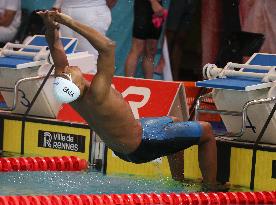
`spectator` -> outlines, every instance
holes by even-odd
[[[28,25],[26,29],[23,41],[23,44],[27,43],[34,35],[43,35],[45,32],[45,26],[43,20],[37,13],[39,11],[43,11],[41,10],[34,10],[30,15],[28,21]]]
[[[199,58],[198,49],[200,41],[198,37],[199,33],[197,26],[198,25],[197,21],[199,2],[198,0],[178,0],[170,2],[168,17],[166,24],[166,35],[168,42],[168,46],[170,59],[173,78],[174,81],[183,80],[197,80],[198,67],[201,67]]]
[[[77,0],[79,1],[73,0],[56,0],[55,4],[53,5],[53,9],[58,10],[66,14],[67,14],[81,22],[94,28],[99,32],[105,35],[111,23],[111,14],[110,10],[115,4],[118,0]],[[91,44],[83,37],[71,29],[67,27],[61,25],[61,35],[65,37],[73,37],[78,39],[78,43],[77,50],[80,51],[87,51],[91,54],[93,54],[97,59],[98,53],[95,48],[91,46]]]
[[[17,32],[20,25],[21,19],[21,1],[19,0],[1,0],[0,3],[0,41],[1,43],[5,43],[13,40]]]
[[[202,4],[202,17],[201,21],[202,37],[202,59],[202,65],[209,63],[214,63],[220,67],[224,67],[229,62],[241,63],[247,60],[255,52],[273,52],[273,47],[275,44],[275,24],[273,23],[276,18],[275,12],[271,12],[276,5],[274,0],[259,1],[255,0],[233,0],[229,1],[211,0],[205,0]]]
[[[158,40],[160,36],[162,30],[161,25],[155,26],[152,21],[153,15],[160,16],[162,17],[164,9],[159,1],[160,0],[134,0],[134,14],[133,33],[132,46],[127,58],[125,68],[125,75],[134,77],[139,58],[142,57],[142,67],[144,74],[144,78],[152,78],[154,70],[154,57],[156,53],[157,49]]]
[[[276,17],[276,13],[274,9],[276,9],[276,0],[265,0],[261,1],[255,0],[240,0],[240,8],[239,13],[240,11],[241,27],[242,31],[258,33],[261,33],[265,35],[265,40],[259,52],[270,53],[276,53],[276,23],[275,25]]]

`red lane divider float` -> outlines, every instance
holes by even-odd
[[[221,205],[244,204],[276,204],[276,190],[271,192],[235,192],[199,193],[172,193],[168,194],[164,193],[160,194],[153,193],[149,194],[117,194],[89,195],[60,195],[38,196],[0,196],[0,205],[93,205],[153,205],[157,204],[162,205],[208,205],[212,204]]]
[[[19,171],[79,171],[87,169],[88,165],[87,161],[78,157],[74,156],[65,156],[61,157],[19,157],[13,158],[9,157],[5,158],[0,158],[0,172]]]

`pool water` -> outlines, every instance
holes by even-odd
[[[124,193],[160,193],[164,192],[168,193],[175,192],[197,192],[201,191],[201,183],[190,183],[188,184],[177,182],[169,178],[150,179],[140,178],[128,175],[112,176],[103,175],[102,173],[93,171],[87,172],[4,172],[0,173],[0,195],[39,195],[62,194],[108,194],[115,193],[119,194]],[[245,188],[239,188],[239,191],[249,191]]]

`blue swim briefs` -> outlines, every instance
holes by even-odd
[[[129,154],[125,154],[114,152],[118,157],[126,161],[137,163],[143,163],[148,162],[160,157],[169,155],[180,151],[198,143],[201,136],[203,132],[200,123],[195,121],[177,122],[173,122],[172,118],[168,117],[160,117],[156,118],[142,118],[140,119],[143,129],[143,134],[141,143],[137,149],[133,152]]]

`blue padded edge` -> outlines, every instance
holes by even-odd
[[[251,60],[249,64],[252,65],[256,65],[271,66],[276,66],[276,55],[260,54],[256,54],[256,56]]]
[[[78,41],[74,41],[74,43],[72,43],[72,45],[66,49],[66,54],[70,54],[74,53],[74,50],[76,46],[77,42]]]
[[[48,46],[48,42],[47,44],[46,40],[44,36],[36,36],[28,45],[44,46]],[[65,46],[73,39],[68,39],[62,38],[61,39],[63,46]]]
[[[33,60],[29,58],[17,58],[10,56],[8,57],[0,57],[0,67],[12,68],[16,68],[18,64],[22,64],[26,63],[33,62]]]
[[[48,46],[48,44],[44,36],[36,36],[28,45],[44,46]],[[73,52],[74,46],[75,46],[77,42],[76,41],[66,50],[66,54],[69,54]],[[63,46],[65,46],[73,39],[61,38],[61,43],[62,41]],[[23,49],[23,51],[32,52],[36,52],[36,49]]]
[[[247,86],[249,86],[256,85],[261,83],[261,79],[251,78],[244,78],[240,77],[236,78],[221,78],[209,80],[200,81],[196,82],[196,86],[200,87],[215,88],[226,89],[239,90],[244,91]]]

